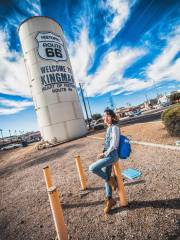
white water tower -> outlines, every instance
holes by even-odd
[[[20,39],[24,56],[25,63],[27,71],[29,83],[40,129],[43,139],[52,142],[63,142],[80,137],[86,134],[86,128],[82,110],[76,88],[71,65],[62,29],[58,23],[47,17],[38,16],[30,18],[25,21],[20,25],[19,32]]]

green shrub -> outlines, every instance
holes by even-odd
[[[164,117],[171,109],[179,107],[180,109],[180,104],[178,103],[176,104],[172,104],[174,105],[169,106],[169,108],[163,111],[161,115],[161,119],[164,123]]]
[[[164,124],[171,136],[180,136],[180,104],[173,106],[164,111],[161,116],[162,120]]]
[[[173,108],[171,107],[169,107],[169,108],[162,112],[161,117],[161,119],[164,123],[164,118],[167,113]]]

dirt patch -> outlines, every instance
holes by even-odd
[[[138,240],[151,239],[157,240],[178,239],[179,231],[179,213],[180,209],[178,176],[180,167],[179,162],[179,152],[138,145],[133,145],[133,154],[130,161],[124,161],[121,163],[123,168],[133,167],[138,169],[143,173],[141,181],[134,183],[126,183],[125,186],[129,201],[129,206],[125,208],[120,208],[119,202],[106,219],[103,213],[104,189],[104,184],[102,180],[94,175],[88,172],[88,167],[96,158],[97,153],[102,149],[102,141],[88,138],[81,138],[81,139],[63,144],[52,148],[39,151],[35,151],[32,145],[23,149],[18,149],[7,152],[1,155],[0,170],[1,201],[0,208],[0,239],[12,240],[16,239],[20,240],[39,239],[55,239],[56,236],[46,188],[43,176],[42,168],[48,164],[51,168],[54,184],[60,189],[61,199],[64,215],[68,230],[69,238],[74,240],[79,239],[117,239],[136,239]],[[81,195],[80,184],[76,168],[74,157],[78,152],[81,156],[82,163],[88,180],[89,193],[85,195]],[[118,194],[114,192],[114,196],[118,201]]]

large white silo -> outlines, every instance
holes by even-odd
[[[59,24],[53,20],[47,17],[40,17],[33,17],[28,19],[21,24],[19,30],[19,34],[23,52],[30,86],[38,121],[43,139],[52,142],[62,142],[77,138],[86,134],[86,128],[82,110],[76,89],[73,75],[71,65],[66,46],[62,30]]]

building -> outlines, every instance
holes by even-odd
[[[125,108],[126,107],[116,108],[115,112],[119,119],[122,118],[129,116],[131,116],[135,114],[137,112],[139,112],[143,109],[141,108],[144,108],[144,104],[141,104],[141,105],[129,107]]]
[[[170,97],[165,95],[164,95],[158,98],[158,104],[162,106],[169,105],[170,103]]]

